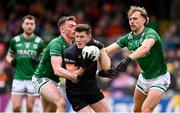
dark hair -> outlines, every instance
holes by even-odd
[[[66,21],[70,20],[75,21],[76,20],[74,16],[62,16],[59,20],[57,24],[58,26],[58,27],[65,23]]]
[[[88,24],[77,24],[75,30],[77,32],[81,32],[85,31],[87,33],[85,34],[91,35],[92,29]]]
[[[22,18],[22,22],[24,22],[25,18],[26,19],[34,20],[35,22],[35,17],[31,15],[27,15]]]

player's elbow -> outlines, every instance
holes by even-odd
[[[54,75],[58,75],[58,72],[54,70]]]
[[[60,69],[59,71],[58,67],[54,67],[56,68],[53,68],[54,74],[58,76],[60,75]]]
[[[53,70],[55,75],[58,75],[58,73],[57,69],[55,69]]]

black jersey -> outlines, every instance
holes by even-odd
[[[88,93],[94,90],[94,89],[98,89],[96,78],[97,62],[98,61],[94,62],[93,62],[84,73],[82,76],[83,76],[81,80],[76,83],[74,83],[70,80],[66,80],[66,92],[73,95],[80,94]],[[64,63],[65,65],[72,64],[75,66],[79,67],[77,68],[81,67],[81,66],[83,62],[83,58],[81,53],[82,49],[79,49],[76,44],[74,44],[70,46],[67,50],[64,55]]]

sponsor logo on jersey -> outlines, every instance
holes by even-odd
[[[67,63],[75,63],[75,61],[67,58],[64,58],[64,61]]]
[[[21,47],[23,45],[20,43],[15,45],[18,47]]]
[[[38,48],[38,45],[37,44],[33,44],[33,48],[36,49]]]
[[[29,48],[30,44],[31,43],[25,43],[25,47],[28,48]]]
[[[36,51],[32,50],[17,50],[18,56],[29,58],[35,58],[35,57],[37,53]]]

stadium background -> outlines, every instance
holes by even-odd
[[[34,15],[37,19],[37,23],[36,34],[40,35],[47,44],[53,37],[58,36],[57,22],[59,18],[64,15],[72,15],[76,16],[78,23],[87,23],[91,25],[93,29],[93,34],[94,38],[103,42],[106,46],[113,42],[120,36],[130,31],[126,14],[128,10],[131,5],[137,5],[145,7],[147,10],[150,18],[150,22],[148,26],[153,28],[161,35],[162,39],[165,49],[166,56],[166,60],[168,64],[168,70],[170,71],[172,79],[171,80],[171,84],[169,89],[160,103],[156,109],[156,111],[163,112],[180,112],[180,12],[180,0],[0,0],[0,112],[8,111],[12,111],[10,98],[11,84],[13,76],[13,69],[10,65],[6,63],[5,58],[4,58],[8,48],[10,39],[22,31],[21,28],[21,18],[26,15],[30,14]],[[113,112],[128,112],[132,111],[133,101],[132,99],[134,86],[139,72],[139,68],[136,63],[132,63],[128,68],[127,73],[121,73],[113,79],[105,79],[99,78],[99,86],[103,89],[104,93],[109,99],[109,103],[113,108]],[[116,66],[120,59],[130,54],[124,49],[112,58],[112,65]],[[40,112],[41,108],[40,102],[38,100],[35,107],[35,111]],[[69,107],[67,111],[70,111]]]

